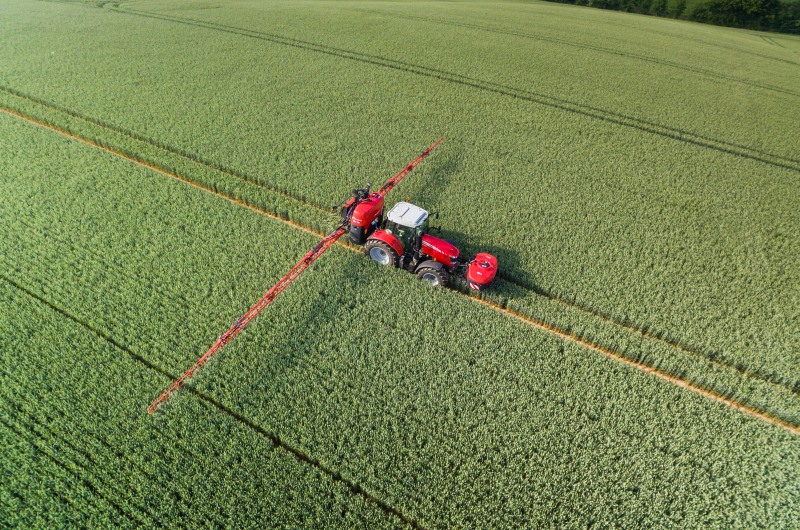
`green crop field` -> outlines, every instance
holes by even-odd
[[[543,2],[130,1],[126,2],[7,0],[0,4],[0,338],[0,525],[23,528],[89,527],[416,528],[796,527],[800,514],[800,70],[800,39]],[[480,298],[459,289],[434,291],[405,272],[382,269],[345,246],[334,246],[156,416],[146,406],[209,347],[217,337],[335,225],[328,208],[366,181],[378,186],[444,133],[446,141],[389,196],[389,204],[406,197],[439,215],[443,233],[469,254],[485,250],[499,256],[501,276]]]

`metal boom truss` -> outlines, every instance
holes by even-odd
[[[153,414],[184,386],[209,360],[222,350],[224,346],[234,338],[287,287],[296,279],[317,259],[335,243],[348,230],[345,222],[323,239],[311,250],[257,302],[224,333],[216,341],[203,356],[198,359],[188,370],[175,381],[157,398],[148,406],[148,413]],[[380,195],[385,195],[407,175],[441,143],[443,136],[394,176],[379,190]]]

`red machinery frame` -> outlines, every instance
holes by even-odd
[[[153,414],[158,410],[174,395],[213,357],[217,354],[284,290],[341,237],[347,232],[350,219],[344,219],[338,227],[321,241],[311,250],[257,302],[226,331],[217,340],[204,355],[197,360],[188,370],[175,381],[157,398],[148,406],[148,413]],[[382,202],[383,197],[398,184],[444,140],[443,136],[385,183],[374,195],[378,196]],[[345,207],[352,205],[356,201],[355,197],[352,202],[346,203]]]

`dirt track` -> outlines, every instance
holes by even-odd
[[[756,409],[685,380],[661,371],[653,367],[627,358],[621,353],[586,340],[574,334],[534,318],[503,307],[496,303],[462,294],[475,302],[494,309],[536,328],[549,333],[654,376],[677,386],[696,393],[717,402],[788,431],[796,435],[800,435],[800,427],[772,416]],[[327,235],[318,231],[296,223],[269,212],[245,201],[228,196],[180,175],[136,158],[131,155],[103,145],[60,128],[5,107],[0,106],[0,110],[6,114],[54,132],[71,139],[101,150],[153,171],[214,195],[302,231],[321,237]],[[353,251],[361,251],[356,246],[340,241],[341,245]]]

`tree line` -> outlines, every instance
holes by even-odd
[[[701,0],[687,5],[687,0],[551,0],[557,2],[652,15],[684,19],[725,26],[767,31],[800,34],[800,0]]]

